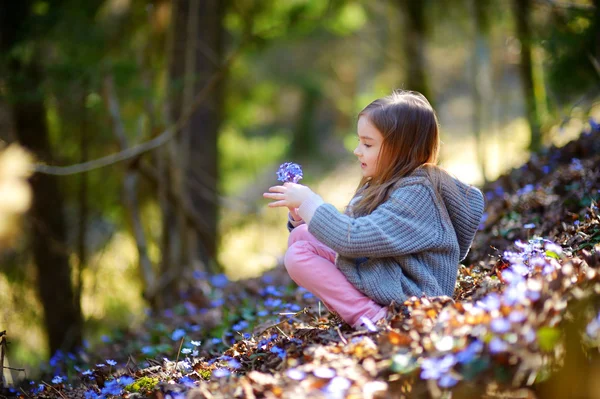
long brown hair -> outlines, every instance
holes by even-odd
[[[371,123],[383,135],[383,142],[380,151],[375,176],[362,178],[355,194],[361,193],[361,197],[353,207],[353,213],[358,216],[369,214],[382,203],[387,200],[394,186],[400,179],[409,175],[418,168],[424,165],[434,166],[433,170],[438,160],[440,142],[437,116],[429,102],[421,93],[414,91],[395,90],[391,95],[376,100],[369,104],[358,114],[358,118],[367,117]]]

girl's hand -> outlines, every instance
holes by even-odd
[[[282,186],[274,186],[269,188],[269,193],[264,193],[263,197],[272,199],[277,201],[268,204],[269,207],[281,207],[285,206],[289,208],[298,208],[307,199],[314,194],[311,189],[306,186],[294,183],[286,183]]]
[[[298,221],[302,220],[302,217],[298,214],[297,209],[297,208],[292,207],[288,207],[290,213],[293,220]]]

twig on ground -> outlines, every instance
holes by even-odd
[[[62,393],[53,386],[49,384],[44,381],[42,381],[42,383],[55,391],[64,399],[67,399]]]
[[[339,326],[336,326],[335,329],[343,343],[346,345],[349,343],[341,331]]]

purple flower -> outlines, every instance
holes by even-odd
[[[231,359],[228,363],[228,367],[235,369],[239,369],[241,367],[241,363],[237,360],[235,359]]]
[[[284,358],[286,354],[285,350],[277,346],[273,346],[270,350],[271,353],[275,353],[276,354],[281,358],[283,359]]]
[[[229,282],[228,277],[223,274],[216,274],[218,275],[211,276],[209,279],[211,285],[216,288],[224,288]]]
[[[596,122],[594,118],[590,117],[588,121],[590,125],[592,131],[600,132],[600,124],[597,122]]]
[[[284,183],[289,182],[297,183],[301,179],[303,178],[303,173],[300,165],[291,162],[287,162],[280,165],[279,169],[277,172],[277,176],[278,180]]]
[[[201,345],[201,341],[197,341],[191,340],[191,343],[192,345],[197,347]]]
[[[526,313],[520,310],[513,310],[509,315],[508,317],[511,323],[519,323],[525,320],[527,317]]]
[[[63,380],[63,378],[62,377],[57,375],[58,376],[56,376],[52,379],[52,383],[54,384],[58,384],[62,382]]]
[[[349,379],[339,376],[335,376],[324,388],[324,392],[332,394],[334,398],[341,397],[345,397],[345,392],[351,387],[352,383]]]
[[[456,362],[463,364],[470,363],[477,355],[479,353],[483,350],[483,344],[480,340],[476,340],[471,343],[463,350],[456,354]]]
[[[509,321],[504,318],[496,318],[491,321],[490,326],[492,330],[493,331],[500,334],[505,333],[510,330],[511,324]]]
[[[532,229],[536,227],[537,226],[533,223],[528,223],[523,225],[523,228],[528,229]]]
[[[109,359],[108,360],[107,358],[106,363],[111,366],[115,366],[117,363],[116,361]]]
[[[456,364],[456,358],[453,354],[448,354],[441,358],[434,358],[424,359],[420,369],[422,369],[421,374],[421,379],[433,379],[437,380],[443,375],[449,372],[452,367]]]
[[[193,351],[189,348],[183,348],[181,351],[182,354],[186,354],[186,355],[191,353]]]
[[[122,391],[122,387],[118,384],[117,380],[112,380],[107,382],[106,382],[104,387],[102,388],[101,393],[103,395],[112,395],[116,396],[120,395]]]
[[[85,392],[85,399],[94,399],[98,398],[98,394],[94,391],[91,389]]]
[[[441,376],[438,381],[438,385],[443,388],[450,388],[454,386],[458,383],[458,380],[453,377],[448,373],[446,373]]]
[[[217,369],[216,369],[212,372],[212,376],[217,377],[215,378],[220,378],[229,376],[231,373],[228,369],[224,368],[219,368]]]
[[[184,337],[186,333],[185,330],[181,329],[178,329],[174,330],[171,336],[171,338],[173,341],[177,341]]]
[[[508,346],[506,342],[497,337],[494,337],[489,343],[489,348],[491,353],[497,353],[504,352],[507,350]]]
[[[293,368],[288,370],[287,369],[286,375],[291,379],[296,380],[300,380],[304,379],[306,375],[303,371]]]
[[[125,386],[127,386],[134,383],[135,381],[132,377],[128,376],[121,376],[117,381],[120,385]]]
[[[488,311],[491,311],[499,309],[501,303],[500,302],[500,298],[498,294],[494,292],[489,294],[483,298],[478,302],[477,303],[478,307]]]
[[[320,367],[313,370],[313,373],[316,377],[324,379],[330,379],[336,376],[336,371],[330,368],[324,367]]]
[[[178,382],[183,385],[189,388],[194,388],[195,386],[194,380],[187,376],[183,376],[185,377],[181,377]]]

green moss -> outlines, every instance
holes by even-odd
[[[143,393],[152,391],[159,382],[158,378],[145,377],[141,377],[141,378],[137,380],[133,383],[124,388],[129,392]]]
[[[204,370],[200,370],[198,373],[204,380],[208,380],[210,379],[212,374],[211,370],[205,369]]]

